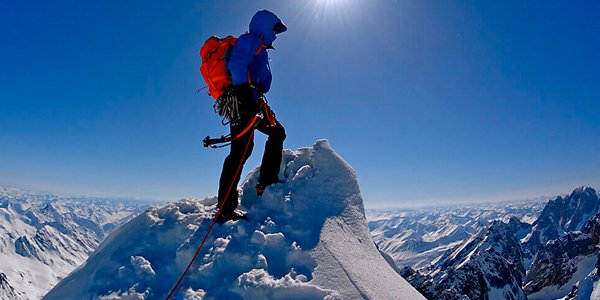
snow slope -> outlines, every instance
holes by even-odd
[[[174,298],[196,299],[425,299],[394,271],[377,250],[368,230],[356,175],[349,165],[334,152],[326,140],[317,142],[313,147],[284,152],[280,177],[285,182],[267,188],[262,198],[255,196],[254,188],[258,175],[257,169],[251,172],[242,187],[241,208],[248,211],[249,220],[216,225],[201,253]],[[46,295],[45,299],[116,299],[130,297],[134,299],[161,299],[165,297],[189,261],[204,235],[215,212],[215,198],[199,201],[185,200],[158,208],[151,208],[110,235],[90,257],[84,265],[62,281]]]

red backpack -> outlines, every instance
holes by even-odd
[[[238,39],[232,36],[228,36],[222,39],[215,36],[211,36],[200,49],[200,55],[202,59],[202,63],[200,69],[202,75],[209,88],[209,95],[217,99],[223,94],[226,88],[232,85],[231,77],[227,68],[227,63],[230,50],[235,44]]]

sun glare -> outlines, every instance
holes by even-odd
[[[333,21],[339,23],[345,23],[351,21],[347,19],[350,19],[353,11],[357,8],[360,1],[356,0],[311,0],[313,1],[306,2],[309,9],[310,18],[314,21],[318,20],[323,21]]]
[[[356,1],[348,0],[314,0],[315,3],[318,7],[326,9],[340,9],[344,7],[353,4],[351,3]]]
[[[349,2],[346,0],[315,0],[318,2],[325,3],[323,4],[330,5],[340,5],[344,3],[345,2]]]

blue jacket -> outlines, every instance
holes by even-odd
[[[272,44],[276,38],[276,33],[280,33],[286,30],[285,26],[277,16],[268,10],[263,10],[256,13],[253,17],[250,23],[248,32],[240,36],[231,52],[228,64],[228,68],[232,77],[232,82],[234,86],[240,85],[246,83],[250,83],[265,93],[269,91],[272,79],[268,58],[268,54],[266,50],[272,48]],[[282,29],[275,33],[274,28],[276,24],[281,24]]]

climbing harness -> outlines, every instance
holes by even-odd
[[[210,138],[210,136],[206,136],[203,141],[203,146],[213,148],[220,148],[228,146],[232,141],[236,140],[245,135],[248,131],[252,130],[253,131],[258,125],[261,120],[266,120],[271,127],[276,125],[275,115],[267,104],[266,97],[262,96],[261,99],[261,105],[259,111],[256,115],[252,117],[246,126],[241,132],[234,136],[230,134],[216,138]]]

